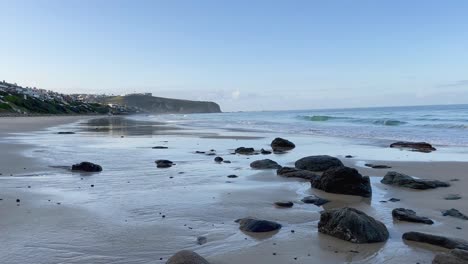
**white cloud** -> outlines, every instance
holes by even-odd
[[[239,89],[236,90],[231,93],[231,95],[232,99],[236,100],[239,99],[241,93],[240,93]]]

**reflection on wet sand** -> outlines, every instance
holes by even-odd
[[[82,129],[84,132],[100,134],[105,133],[111,136],[145,136],[161,134],[167,134],[171,131],[175,131],[182,130],[182,128],[174,126],[171,126],[166,123],[150,121],[142,121],[121,117],[117,117],[111,116],[107,117],[92,119],[87,121],[81,124]]]

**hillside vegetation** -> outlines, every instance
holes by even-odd
[[[152,113],[216,113],[221,112],[220,106],[213,102],[196,101],[173,99],[159,97],[155,97],[147,95],[129,95],[125,96],[115,96],[103,98],[102,103],[124,105],[130,107],[136,107],[145,111]]]

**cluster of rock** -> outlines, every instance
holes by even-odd
[[[103,170],[101,166],[100,165],[85,161],[80,163],[72,165],[71,170],[74,171],[93,172],[100,172]]]
[[[266,170],[275,169],[277,175],[288,178],[298,178],[310,181],[311,187],[329,193],[359,196],[366,198],[372,197],[372,189],[369,176],[363,176],[356,169],[347,167],[337,158],[326,155],[317,155],[302,158],[296,161],[293,167],[283,167],[271,159],[264,159],[253,161],[250,165],[251,169]],[[336,209],[325,210],[321,212],[318,227],[318,232],[354,243],[374,243],[385,242],[389,237],[389,232],[385,224],[361,211],[354,208],[345,207]],[[434,259],[433,263],[452,263],[456,264],[465,263],[468,259],[468,242],[463,240],[416,232],[406,232],[402,238],[406,240],[426,243],[452,249],[451,252],[438,254]],[[449,187],[450,183],[434,180],[420,179],[394,171],[388,171],[380,182],[384,184],[420,190],[432,189],[440,187]],[[282,224],[272,221],[248,217],[235,220],[239,225],[239,229],[247,234],[254,233],[275,232],[282,228]],[[296,145],[287,139],[275,138],[271,143],[272,152],[264,149],[258,151],[250,147],[240,147],[235,150],[235,154],[244,155],[250,155],[280,153],[294,149]],[[401,208],[394,208],[391,213],[395,220],[432,225],[434,221],[425,216],[421,216],[411,209]],[[197,254],[189,251],[181,251],[169,259],[168,263],[173,264],[186,263],[203,264],[208,262]],[[396,142],[391,145],[392,148],[406,148],[416,151],[428,152],[436,150],[431,145],[424,142]],[[330,201],[311,194],[301,200],[305,204],[313,204],[321,207]],[[445,215],[467,220],[468,218],[456,209],[451,209],[441,212]],[[294,201],[278,201],[273,204],[281,208],[290,208],[294,206]],[[365,166],[376,169],[390,169],[390,166],[378,164],[365,164]],[[445,196],[445,199],[451,200],[460,199],[459,195]],[[223,162],[223,158],[217,157],[215,162]],[[396,202],[400,199],[393,198],[388,201]],[[166,160],[158,162],[165,166]],[[236,178],[236,174],[227,177]]]

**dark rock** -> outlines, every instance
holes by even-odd
[[[391,198],[387,201],[394,202],[398,202],[401,200],[396,198],[395,198]]]
[[[305,157],[300,159],[295,162],[295,167],[299,169],[307,170],[312,171],[324,171],[331,168],[336,167],[343,166],[343,163],[338,159],[337,158],[326,155],[319,155],[317,156],[311,156]]]
[[[219,157],[215,157],[214,161],[219,163],[223,162],[224,159],[223,158],[218,156]]]
[[[229,175],[226,177],[231,178],[236,178],[239,176],[235,175]]]
[[[240,147],[235,150],[235,153],[243,155],[250,155],[254,154],[255,151],[254,148],[253,148]]]
[[[468,220],[468,216],[467,216],[463,214],[459,211],[456,209],[453,208],[448,210],[442,211],[442,215],[445,216],[450,216],[464,220]]]
[[[164,146],[154,146],[156,147],[152,147],[152,149],[168,149],[168,147]]]
[[[56,134],[75,134],[75,132],[63,131],[59,132]]]
[[[209,264],[209,262],[205,259],[196,253],[192,251],[187,250],[183,250],[176,253],[176,254],[169,258],[166,264]]]
[[[264,149],[262,148],[260,152],[261,154],[266,155],[272,154],[272,152]]]
[[[355,156],[350,155],[346,155],[345,158],[353,158]]]
[[[228,160],[223,160],[223,164],[224,163],[230,164],[232,162]]]
[[[424,142],[412,142],[400,141],[398,142],[393,143],[389,146],[392,148],[400,148],[409,149],[413,151],[423,152],[427,153],[437,150],[431,144]]]
[[[449,194],[445,196],[444,199],[447,200],[458,200],[462,198],[459,194]]]
[[[197,238],[197,243],[200,245],[202,245],[208,242],[207,238],[203,236],[201,236]]]
[[[16,199],[16,202],[19,203],[20,203],[20,199]]]
[[[278,169],[282,167],[279,164],[272,160],[268,159],[262,159],[264,160],[259,160],[255,161],[250,164],[250,167],[254,169]]]
[[[351,195],[356,195],[364,197],[371,197],[372,193],[371,185],[370,184],[370,180],[368,176],[362,176],[356,169],[343,166],[341,167],[337,167],[331,168],[325,171],[322,176],[318,177],[311,182],[312,187],[328,192],[333,193]]]
[[[217,154],[213,152],[209,152],[211,153],[208,153],[205,155],[210,156],[214,156]]]
[[[398,220],[403,221],[419,223],[422,223],[432,225],[434,222],[430,219],[426,217],[417,216],[416,212],[412,210],[403,208],[397,208],[392,211],[392,216]]]
[[[388,169],[392,167],[386,165],[372,164],[366,163],[365,166],[375,169]]]
[[[311,196],[308,196],[303,198],[301,201],[307,204],[313,204],[317,206],[321,206],[329,202],[330,201],[316,196],[314,195]]]
[[[313,172],[306,170],[300,170],[295,168],[289,167],[283,167],[277,170],[277,175],[290,178],[291,177],[300,178],[308,180],[314,180],[314,179],[319,176]]]
[[[412,177],[405,174],[392,171],[388,171],[384,177],[381,181],[381,183],[390,185],[394,185],[408,188],[424,190],[427,189],[431,189],[439,187],[448,187],[451,185],[443,181],[434,180],[416,179]]]
[[[432,262],[432,264],[467,264],[468,262],[468,250],[454,249],[449,252],[442,252],[437,254],[434,258]]]
[[[101,166],[90,162],[80,162],[82,163],[72,165],[72,170],[75,171],[96,172],[100,172],[103,170]]]
[[[280,202],[275,202],[275,205],[279,207],[284,207],[289,208],[293,207],[294,203],[290,201],[278,201]]]
[[[240,230],[247,232],[256,232],[254,233],[263,232],[268,232],[278,230],[282,227],[281,224],[272,221],[255,219],[256,218],[243,218],[235,221],[235,222],[240,224]]]
[[[463,239],[452,238],[435,235],[425,233],[417,232],[408,232],[403,234],[402,239],[406,240],[429,244],[439,246],[444,248],[453,249],[459,249],[468,250],[468,241],[462,240]]]
[[[288,140],[281,138],[276,138],[271,142],[271,146],[274,152],[275,151],[286,151],[291,150],[295,148],[295,144]]]
[[[155,162],[157,166],[157,168],[168,168],[175,164],[172,161],[168,160],[156,160]]]
[[[346,208],[336,209],[326,211],[322,211],[318,226],[319,232],[333,236],[354,243],[367,243],[382,242],[387,240],[389,236],[388,230],[384,224],[367,215],[363,212],[353,208],[344,207]]]
[[[195,151],[196,154],[204,154],[207,152],[203,151]]]

